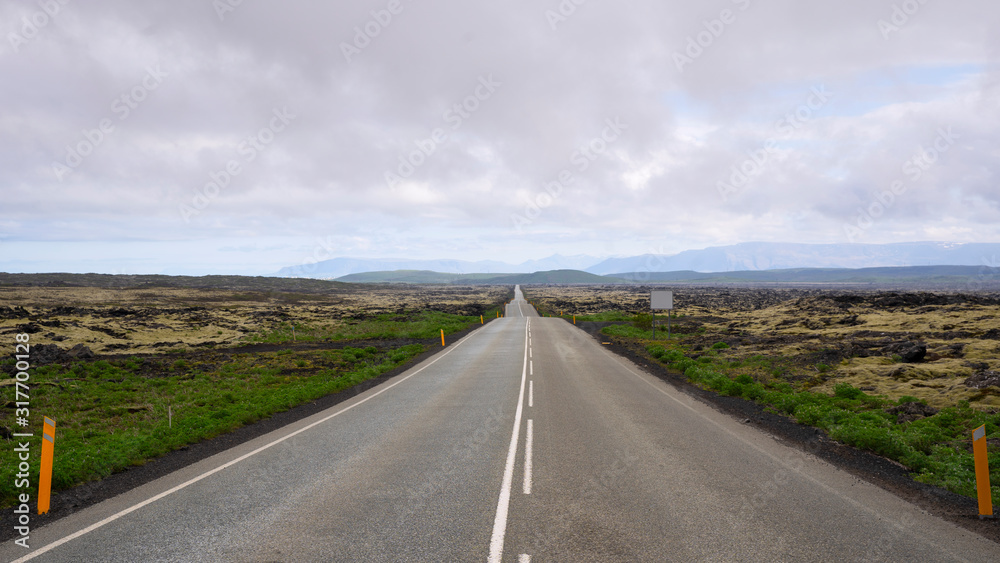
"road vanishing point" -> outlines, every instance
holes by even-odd
[[[30,551],[7,541],[0,549],[1,561],[90,562],[184,562],[615,561],[908,561],[1000,561],[1000,546],[921,510],[916,506],[700,402],[611,353],[589,335],[561,319],[539,317],[517,288],[504,318],[488,323],[407,371],[336,406],[30,532]]]

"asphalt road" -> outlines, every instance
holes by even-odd
[[[600,561],[1000,561],[998,545],[937,518],[798,449],[794,449],[691,398],[605,350],[590,337],[561,319],[539,318],[518,292],[505,315],[407,372],[336,407],[208,459],[30,533],[31,553],[7,541],[0,549],[0,560],[85,561]]]

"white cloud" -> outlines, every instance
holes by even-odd
[[[0,225],[0,269],[15,267],[10,241],[35,242],[44,270],[122,241],[147,241],[205,253],[204,264],[212,264],[213,241],[237,237],[245,242],[358,234],[365,240],[344,242],[343,253],[501,259],[516,262],[553,253],[627,254],[665,245],[674,250],[749,240],[843,242],[847,226],[898,178],[907,187],[863,233],[863,242],[918,240],[994,241],[1000,239],[1000,192],[996,188],[998,98],[996,25],[1000,7],[986,1],[928,4],[885,38],[877,23],[891,15],[891,3],[854,0],[839,3],[692,1],[588,2],[553,30],[544,13],[557,2],[402,4],[404,8],[348,63],[341,50],[385,3],[376,1],[244,3],[220,20],[209,3],[108,0],[69,4],[30,41],[0,50],[0,73],[12,87],[0,90],[0,183],[5,218]],[[438,128],[448,135],[399,187],[388,188],[384,173]],[[908,179],[903,165],[948,126],[959,136],[954,146],[916,179]],[[600,133],[606,120],[618,117],[630,128],[583,171],[571,158]],[[115,128],[60,182],[51,168],[106,118]],[[185,222],[179,212],[233,159],[242,170],[205,208]],[[771,139],[776,143],[759,170],[732,198],[720,199],[717,187]],[[240,144],[267,127],[275,108],[288,107],[297,117],[249,162]],[[566,169],[575,179],[520,232],[510,222]],[[714,29],[725,8],[735,17],[679,72],[673,57],[701,32]],[[151,65],[167,76],[122,118],[112,104],[141,84]],[[163,259],[126,255],[138,247],[122,243],[122,257],[157,271],[179,268],[181,252],[162,252]],[[821,86],[834,95],[789,130],[780,121],[809,103],[811,89]],[[446,112],[470,99],[489,75],[499,85],[456,122]],[[7,38],[34,5],[0,6],[0,31]],[[62,240],[96,241],[89,246],[60,246]]]

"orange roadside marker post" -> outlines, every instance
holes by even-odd
[[[575,326],[576,322],[576,317],[574,314],[573,319],[573,323]]]
[[[55,421],[44,416],[43,436],[40,471],[39,476],[38,499],[38,514],[44,514],[49,512],[50,504],[51,481],[54,451]]]
[[[973,448],[978,501],[980,518],[993,518],[994,514],[992,505],[989,469],[988,465],[986,432],[984,424],[973,431]]]
[[[445,338],[443,329],[440,330],[441,336],[441,340],[442,346],[445,346]]]
[[[484,320],[483,315],[480,316],[481,324],[481,325],[484,324]]]

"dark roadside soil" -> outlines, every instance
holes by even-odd
[[[344,390],[301,405],[209,440],[190,445],[152,460],[143,465],[114,474],[104,479],[83,484],[70,489],[52,493],[49,514],[36,515],[36,498],[31,499],[30,529],[35,529],[150,482],[175,471],[339,404],[402,373],[442,350],[439,338],[421,340],[399,339],[388,341],[357,341],[293,345],[275,344],[258,344],[226,349],[229,353],[250,353],[290,349],[299,350],[362,347],[370,345],[398,347],[409,344],[424,344],[426,351],[409,362],[381,375]],[[13,509],[4,509],[0,518],[0,541],[8,541],[18,536],[13,527],[17,525]],[[481,326],[448,335],[446,342],[454,343]],[[100,356],[94,359],[109,358]]]
[[[903,465],[880,456],[843,445],[829,438],[822,430],[799,424],[786,417],[765,411],[763,406],[741,398],[723,396],[690,384],[684,376],[649,358],[643,347],[602,334],[599,330],[610,323],[583,322],[576,326],[587,332],[611,351],[628,359],[649,373],[670,384],[683,393],[696,398],[743,422],[754,426],[774,436],[785,444],[821,458],[856,477],[880,487],[932,514],[1000,544],[1000,519],[979,519],[977,500],[952,493],[942,488],[914,481]]]

